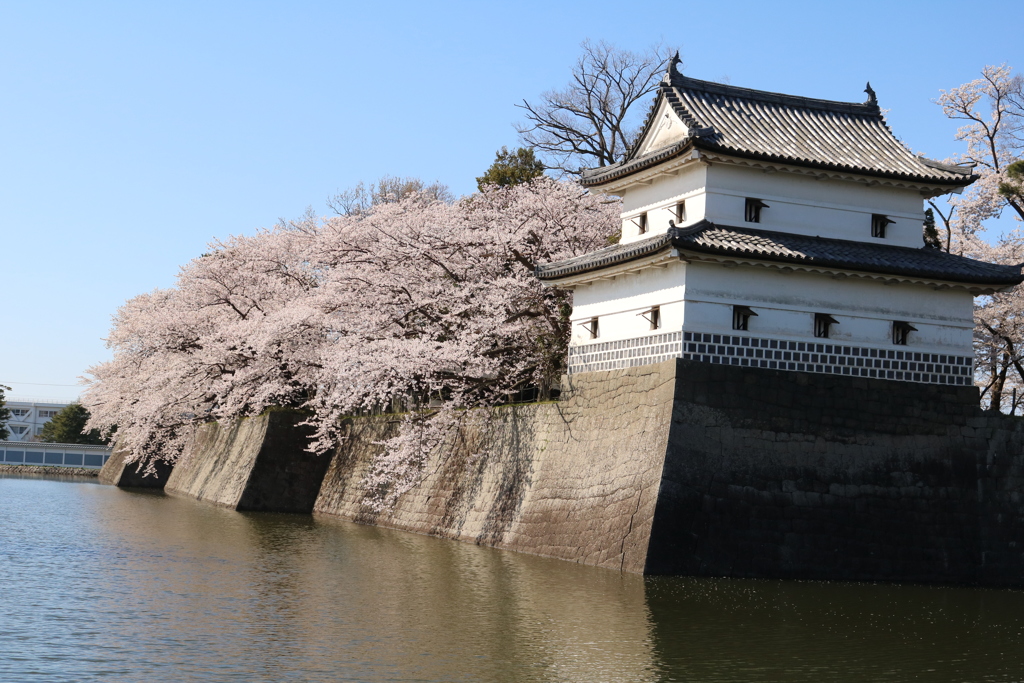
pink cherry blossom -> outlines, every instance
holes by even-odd
[[[538,263],[577,256],[606,245],[618,225],[619,203],[584,191],[577,185],[544,178],[513,188],[492,188],[450,203],[421,192],[350,215],[322,218],[312,215],[248,236],[211,243],[209,252],[183,267],[173,288],[134,297],[118,311],[108,341],[114,359],[90,368],[91,380],[83,400],[92,413],[90,428],[117,429],[119,442],[138,459],[176,461],[196,427],[203,422],[255,415],[277,405],[306,410],[317,434],[310,450],[326,453],[345,437],[340,423],[347,416],[372,411],[406,412],[399,435],[386,442],[365,483],[380,505],[390,504],[420,478],[426,453],[442,445],[471,408],[507,403],[515,393],[534,386],[546,397],[564,372],[571,294],[542,286],[532,273]]]

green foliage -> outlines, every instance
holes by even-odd
[[[1024,206],[1024,159],[1014,162],[1006,167],[1005,172],[1010,181],[999,183],[999,193],[1008,200],[1014,203],[1020,203]]]
[[[930,248],[941,249],[942,245],[936,226],[935,218],[933,209],[930,208],[925,211],[925,220],[923,226],[923,238],[925,245]]]
[[[6,407],[5,390],[9,390],[11,389],[0,384],[0,440],[8,440],[10,433],[7,427],[7,423],[11,416],[10,410]]]
[[[44,425],[39,437],[40,441],[55,443],[66,443],[96,445],[107,444],[110,439],[103,439],[98,430],[83,431],[90,416],[88,409],[78,403],[72,403],[57,413],[57,415]]]
[[[477,178],[478,187],[482,192],[486,185],[496,185],[500,187],[509,187],[529,182],[543,175],[545,170],[544,165],[535,157],[533,148],[522,147],[510,152],[504,145],[496,154],[495,161],[487,170],[483,176]]]

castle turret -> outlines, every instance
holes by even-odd
[[[869,85],[866,103],[836,102],[758,91],[688,78],[671,66],[662,82],[638,140],[622,162],[583,173],[583,185],[623,197],[622,228],[619,244],[577,258],[541,266],[536,275],[547,284],[574,290],[574,331],[570,346],[569,372],[615,369],[680,357],[704,362],[965,386],[973,382],[973,297],[1012,287],[1024,280],[1019,268],[986,263],[922,246],[923,200],[962,189],[976,179],[971,166],[952,166],[914,155],[892,134]]]

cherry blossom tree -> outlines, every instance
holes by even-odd
[[[1024,200],[1010,193],[1000,193],[1000,185],[1005,186],[1010,179],[1006,175],[1007,168],[1024,155],[1024,77],[1012,74],[1012,68],[1004,64],[1000,66],[985,66],[980,78],[942,93],[937,101],[949,118],[964,122],[957,134],[957,139],[967,143],[967,151],[953,161],[975,164],[979,179],[960,196],[950,197],[946,207],[930,200],[929,204],[940,218],[944,228],[944,249],[958,253],[966,253],[971,238],[983,230],[983,221],[999,216],[1007,207],[1020,220],[1024,219]]]
[[[941,93],[937,101],[949,118],[963,122],[957,133],[957,139],[966,142],[966,152],[949,161],[974,164],[978,179],[962,195],[948,197],[944,205],[930,199],[928,203],[941,224],[937,237],[940,247],[948,251],[987,261],[1015,265],[1024,262],[1024,237],[1018,228],[990,242],[985,237],[985,222],[998,217],[1008,209],[1018,221],[1024,220],[1024,201],[1018,191],[1018,172],[1024,152],[1024,80],[1005,65],[986,66],[978,79]],[[983,403],[991,410],[1015,412],[1024,398],[1024,293],[1019,287],[977,298],[975,308],[975,380],[981,390]]]
[[[981,390],[983,402],[994,412],[1005,408],[1013,414],[1024,399],[1024,288],[1018,286],[1006,291],[978,298],[975,307],[975,330],[974,334],[976,381]],[[972,251],[975,256],[991,262],[1015,265],[1024,262],[1024,232],[1015,230],[1003,236],[994,244],[979,242]]]
[[[317,433],[312,448],[324,453],[343,439],[342,419],[366,411],[403,410],[403,427],[385,446],[364,482],[378,505],[389,505],[419,480],[426,455],[454,437],[459,425],[478,414],[471,409],[509,402],[528,388],[549,397],[564,370],[571,304],[569,292],[543,287],[532,274],[538,263],[580,255],[601,247],[618,226],[618,204],[587,193],[577,185],[544,178],[508,188],[493,187],[451,203],[424,191],[325,219],[311,214],[249,237],[237,237],[212,244],[210,252],[183,267],[175,287],[135,297],[118,311],[108,342],[114,359],[91,369],[93,380],[82,400],[93,414],[88,427],[108,430],[117,424],[119,442],[137,458],[176,461],[189,437],[201,422],[256,414],[276,405],[305,409]]]
[[[327,204],[337,215],[352,215],[366,212],[379,204],[398,201],[412,194],[427,194],[437,200],[452,202],[455,198],[448,186],[436,181],[429,184],[418,178],[386,175],[368,185],[362,182],[351,188],[339,192],[328,198]]]

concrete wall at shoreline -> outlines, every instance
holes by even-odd
[[[489,411],[488,416],[464,430],[458,444],[433,453],[424,482],[401,498],[394,510],[378,514],[366,505],[360,482],[371,459],[382,447],[373,443],[394,433],[398,421],[388,417],[352,419],[350,437],[335,454],[314,510],[352,520],[633,572],[642,572],[646,559],[649,533],[668,438],[674,386],[670,363],[577,377],[560,403],[503,407]]]

